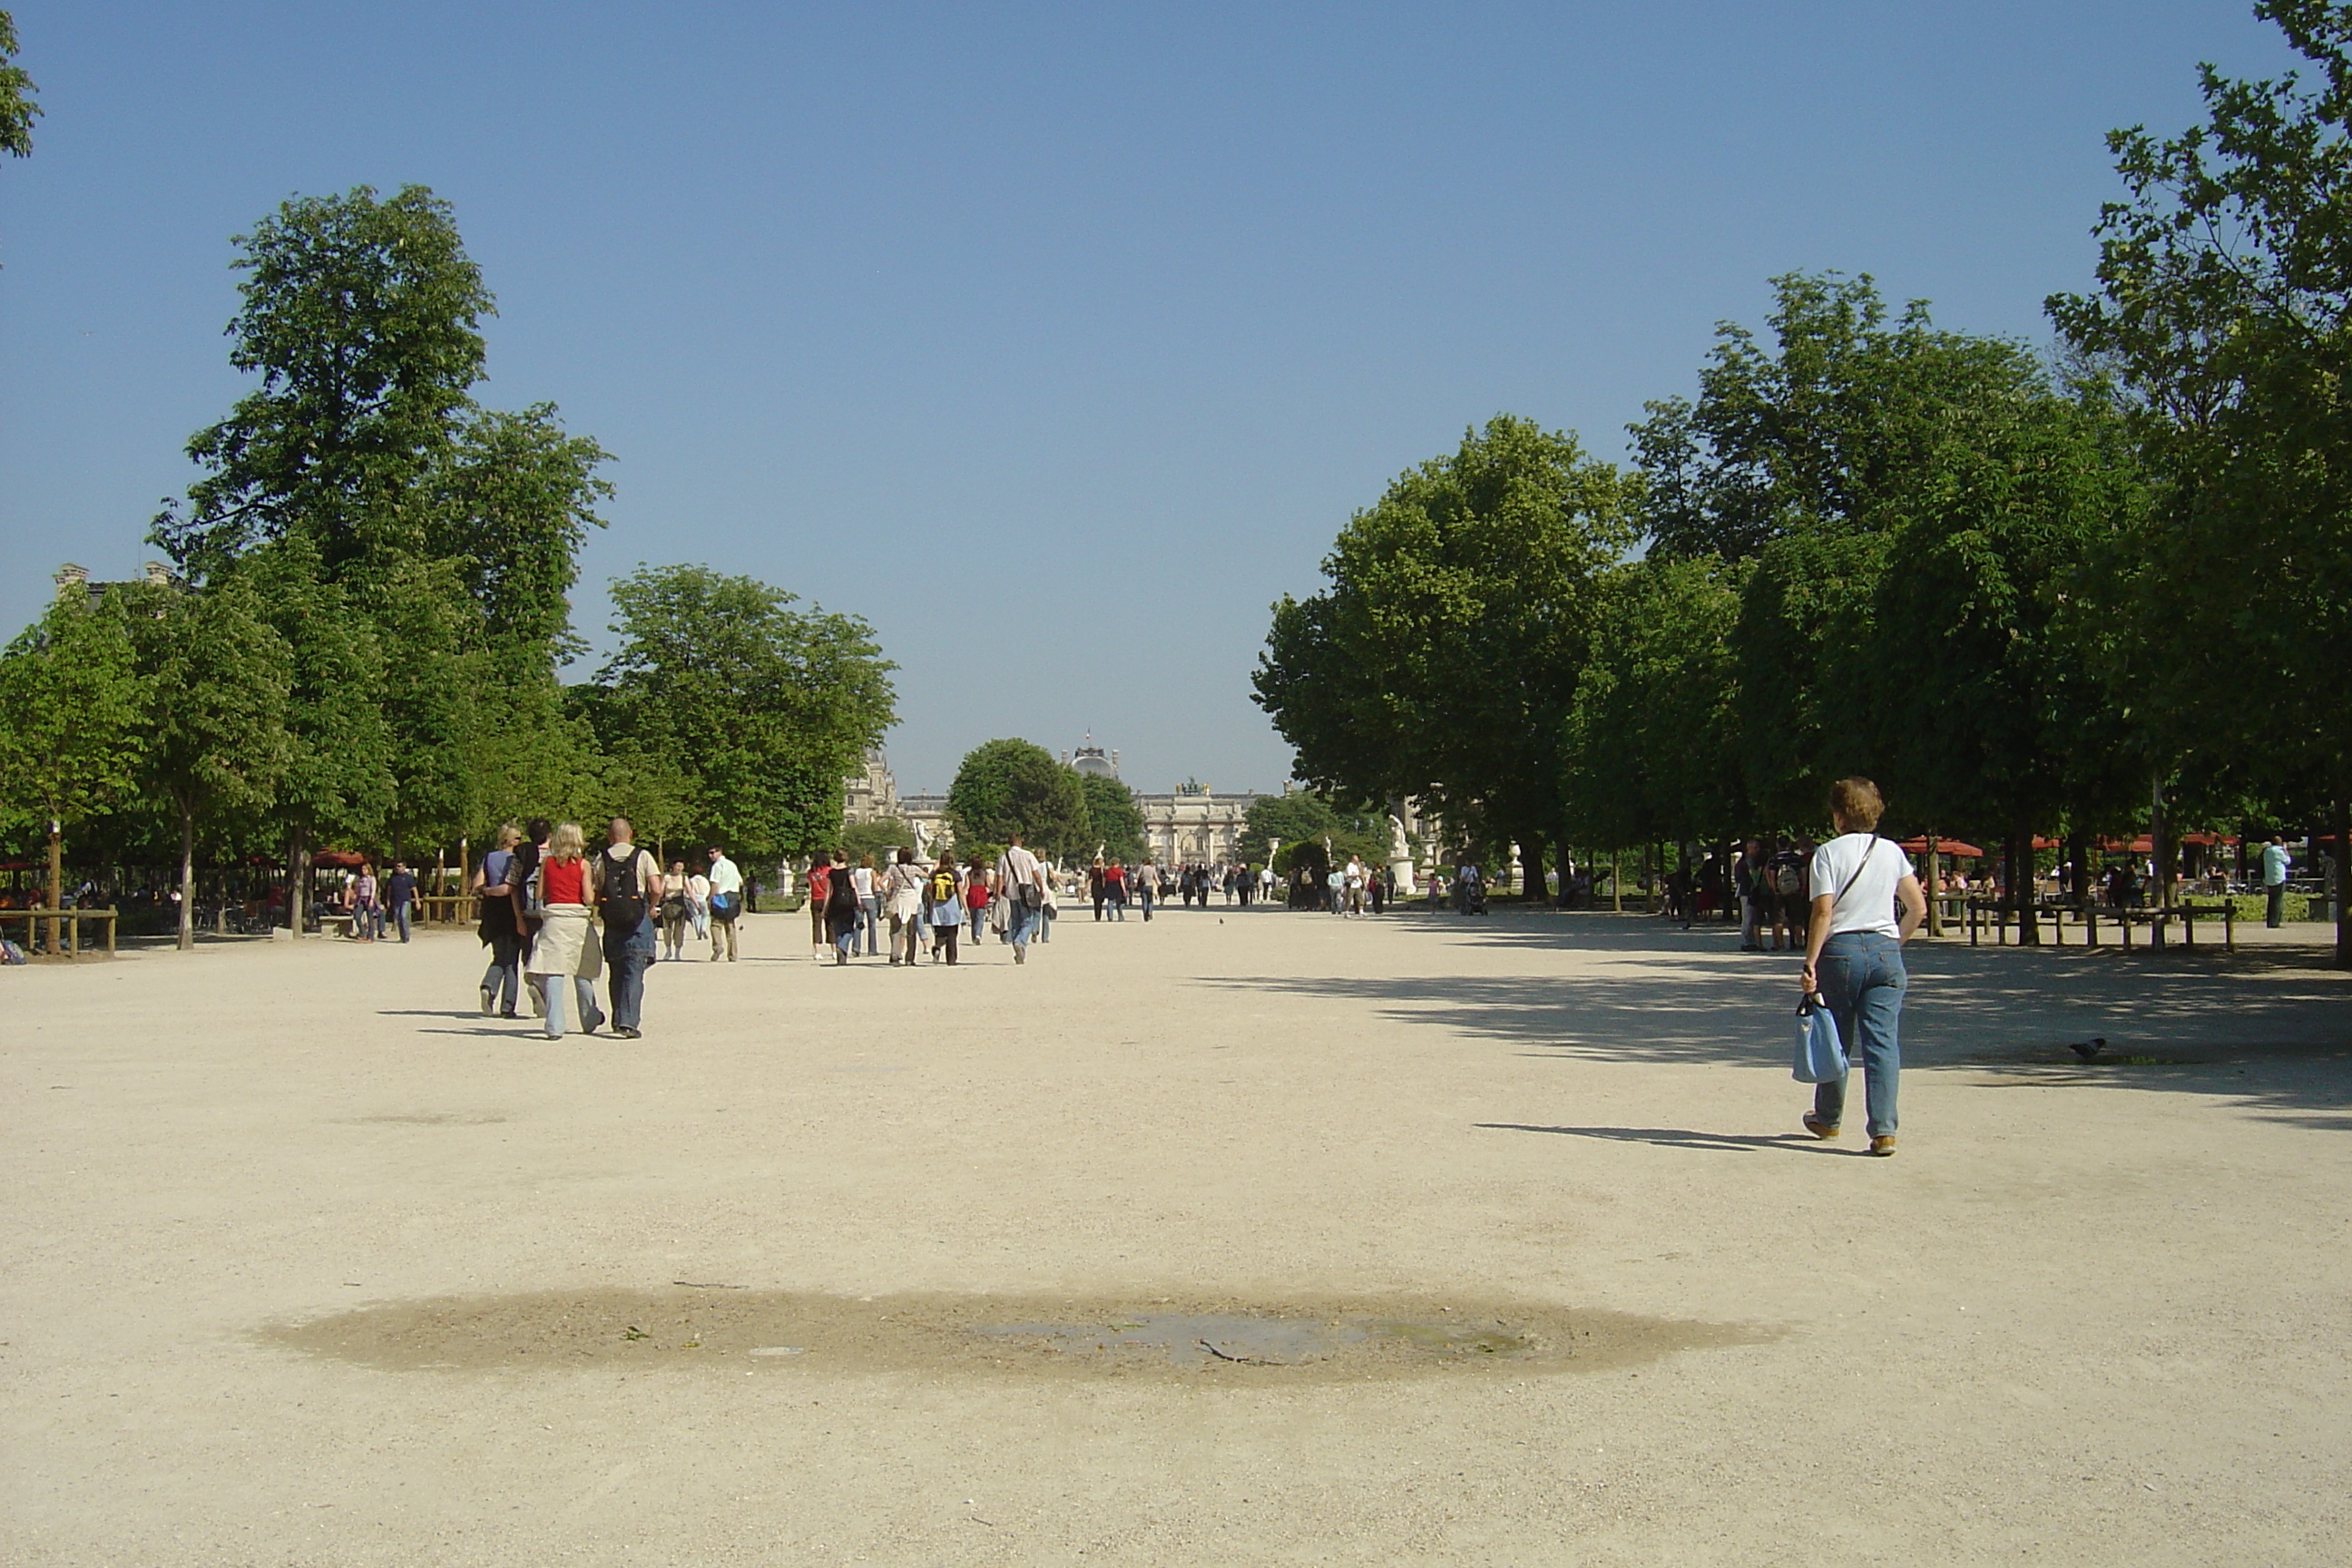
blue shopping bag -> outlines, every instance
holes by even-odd
[[[1804,998],[1797,1011],[1792,1075],[1800,1082],[1819,1083],[1841,1080],[1848,1075],[1848,1066],[1834,1017],[1824,1000],[1817,994]]]

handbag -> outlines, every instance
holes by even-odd
[[[1817,994],[1805,997],[1797,1011],[1792,1075],[1797,1081],[1815,1084],[1842,1080],[1848,1075],[1849,1068],[1836,1022],[1825,1000]]]

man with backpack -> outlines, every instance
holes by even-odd
[[[633,844],[633,827],[626,818],[615,817],[609,823],[609,843],[595,863],[594,902],[602,928],[603,956],[608,971],[612,1021],[616,1036],[628,1040],[642,1037],[639,1026],[645,973],[656,957],[657,932],[654,913],[663,896],[664,881],[652,855]]]
[[[1806,942],[1810,901],[1808,883],[1811,848],[1809,841],[1801,839],[1795,847],[1783,849],[1768,863],[1767,875],[1771,895],[1773,935],[1772,951],[1781,951],[1784,927],[1788,933],[1788,944],[1792,950]]]
[[[1038,920],[1045,901],[1044,870],[1036,857],[1023,846],[1021,833],[1010,834],[1008,846],[1000,858],[995,869],[998,890],[1007,901],[1009,921],[1008,938],[1013,948],[1016,964],[1024,964],[1032,928]]]

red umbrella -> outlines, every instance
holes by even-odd
[[[1937,852],[1959,858],[1984,858],[1984,851],[1977,847],[1954,838],[1939,838],[1936,844]],[[1916,854],[1925,853],[1929,846],[1925,837],[1918,837],[1901,841],[1899,847],[1907,852]]]
[[[367,861],[367,857],[357,852],[341,850],[329,849],[320,851],[312,857],[312,864],[316,867],[333,868],[355,868]]]

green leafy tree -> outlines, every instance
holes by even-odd
[[[1613,847],[1667,840],[1693,844],[1735,828],[1745,802],[1731,711],[1737,689],[1729,638],[1738,616],[1744,571],[1708,556],[1694,559],[1658,556],[1626,564],[1609,574],[1606,612],[1599,617],[1566,729],[1566,791],[1571,825],[1582,839]]]
[[[157,589],[121,595],[125,626],[138,652],[146,700],[142,779],[172,809],[177,829],[180,891],[178,942],[183,951],[193,946],[194,849],[199,822],[216,814],[261,812],[270,807],[292,752],[286,731],[290,650],[266,621],[250,589],[234,578],[200,593]]]
[[[1573,437],[1504,415],[1466,435],[1458,451],[1402,474],[1376,505],[1351,520],[1323,565],[1328,586],[1307,600],[1281,600],[1254,682],[1257,700],[1296,750],[1295,775],[1318,787],[1362,800],[1413,797],[1468,831],[1520,841],[1539,877],[1544,846],[1566,836],[1561,727],[1572,701],[1602,574],[1633,543],[1636,487],[1607,463],[1588,458]]]
[[[303,900],[312,850],[324,843],[369,847],[379,842],[398,799],[393,733],[385,714],[385,663],[376,626],[340,585],[322,579],[313,542],[295,535],[257,550],[238,563],[234,574],[251,592],[258,613],[287,647],[286,763],[272,793],[271,816],[278,827],[289,872],[288,924],[296,933],[305,930]]]
[[[143,743],[141,727],[145,707],[135,654],[120,615],[92,611],[80,592],[53,603],[45,616],[0,652],[0,820],[12,819],[47,829],[49,844],[49,908],[59,908],[61,832],[116,805],[131,790]]]
[[[1118,779],[1097,774],[1079,773],[1078,781],[1085,801],[1094,842],[1082,847],[1088,853],[1099,843],[1104,856],[1129,865],[1140,860],[1146,852],[1144,819],[1132,790]]]
[[[891,670],[862,619],[816,609],[794,611],[795,595],[750,578],[682,565],[640,569],[612,585],[620,649],[602,669],[583,708],[604,745],[624,752],[673,760],[677,775],[692,782],[692,831],[754,861],[832,848],[842,826],[842,784],[895,720]]]
[[[1277,795],[1263,796],[1253,802],[1245,815],[1243,828],[1236,840],[1236,854],[1247,864],[1272,864],[1276,842],[1286,847],[1312,841],[1320,848],[1325,837],[1329,837],[1344,859],[1349,847],[1367,847],[1360,851],[1384,864],[1388,847],[1388,828],[1382,815],[1365,808],[1342,808],[1322,795],[1312,791],[1296,790]]]
[[[2352,428],[2343,391],[2352,369],[2352,7],[2316,0],[2262,0],[2254,13],[2276,25],[2316,77],[2242,81],[2200,68],[2206,121],[2169,139],[2130,128],[2109,136],[2126,196],[2102,210],[2097,295],[2052,297],[2050,313],[2073,345],[2116,372],[2132,394],[2135,432],[2157,481],[2153,503],[2116,581],[2112,615],[2137,629],[2120,642],[2147,715],[2176,752],[2218,742],[2277,801],[2321,792],[2331,800],[2339,844],[2352,830]],[[2352,918],[2338,921],[2337,963],[2352,967]]]
[[[853,866],[861,856],[874,856],[878,868],[894,859],[897,848],[912,848],[915,841],[911,829],[905,821],[896,818],[878,818],[861,823],[845,826],[839,837],[839,848]]]
[[[16,26],[10,13],[0,10],[0,150],[21,158],[31,153],[31,121],[44,112],[35,100],[36,89],[29,74],[13,62],[19,47]]]
[[[996,739],[976,747],[963,758],[949,793],[947,812],[960,854],[967,854],[973,844],[1002,845],[1015,832],[1023,835],[1026,846],[1042,856],[1056,860],[1091,854],[1096,836],[1080,775],[1041,747],[1020,739]]]
[[[331,577],[368,574],[371,558],[428,555],[434,515],[425,502],[425,482],[446,458],[472,406],[467,391],[484,372],[480,320],[493,313],[493,300],[460,240],[450,206],[421,186],[407,186],[387,200],[364,185],[341,196],[292,198],[237,241],[242,306],[230,326],[232,365],[260,379],[226,419],[195,436],[188,452],[205,474],[191,489],[185,510],[171,506],[156,521],[157,539],[200,578],[264,541],[299,532],[312,540]]]

